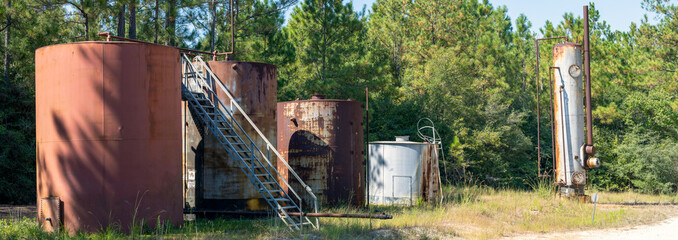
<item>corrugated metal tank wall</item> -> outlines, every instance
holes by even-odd
[[[97,231],[110,226],[118,226],[124,231],[129,231],[133,219],[154,225],[160,220],[179,224],[183,223],[181,191],[182,175],[181,168],[180,69],[179,52],[175,48],[146,44],[115,42],[82,42],[43,47],[36,51],[36,86],[37,199],[40,223],[47,228],[57,223],[58,211],[63,213],[63,221],[67,230],[72,233],[79,231]],[[44,221],[48,216],[52,222]]]
[[[420,199],[430,201],[439,196],[439,176],[438,163],[436,154],[436,145],[428,143],[405,141],[378,141],[380,142],[369,142],[370,153],[369,160],[370,164],[369,169],[369,200],[371,204],[382,205],[413,205]]]
[[[184,134],[186,139],[184,149],[184,163],[189,174],[195,174],[195,193],[191,196],[191,191],[187,191],[187,205],[201,211],[218,210],[261,210],[266,209],[268,205],[235,162],[221,146],[215,136],[210,133],[202,134],[190,115],[188,106],[184,103]],[[275,122],[277,95],[277,84],[276,65],[252,62],[222,61],[209,61],[208,65],[214,73],[228,89],[232,95],[270,142],[275,145],[276,141],[276,126]],[[254,131],[240,114],[236,114],[235,118],[258,146],[264,146],[264,140]],[[212,87],[226,107],[230,106],[229,97],[213,82]],[[195,202],[191,206],[191,198]]]
[[[356,206],[363,206],[365,199],[364,178],[363,113],[362,103],[352,100],[331,100],[319,95],[309,100],[301,100],[278,103],[277,121],[278,127],[278,150],[304,182],[311,187],[321,203],[349,203]],[[283,163],[278,163],[278,168],[281,173],[302,197],[307,197],[303,189],[294,178],[283,167]],[[310,203],[311,199],[305,198],[305,203]]]

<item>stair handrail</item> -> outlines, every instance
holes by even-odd
[[[249,124],[266,144],[267,150],[271,151],[278,157],[288,170],[297,180],[308,193],[314,201],[314,212],[318,213],[317,199],[310,186],[307,185],[292,168],[288,163],[260,130],[243,109],[220,80],[211,70],[208,66],[203,69],[216,81],[214,81],[227,96],[231,103],[246,120]],[[301,201],[301,199],[299,195],[285,179],[281,177],[281,179],[291,192]],[[254,146],[260,153],[262,157],[267,163],[269,166],[274,167],[273,166],[268,158],[255,143]],[[195,57],[201,65],[205,66],[206,64],[199,55]],[[183,56],[192,67],[196,69],[188,58],[184,54]],[[210,91],[214,92],[208,84],[205,84]],[[282,175],[274,168],[272,169],[279,175]],[[251,142],[255,142],[247,135],[246,136]],[[205,78],[203,77],[198,74],[199,78]],[[219,101],[220,105],[225,105]]]

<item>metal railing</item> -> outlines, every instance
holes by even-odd
[[[228,111],[231,118],[235,118],[230,112],[241,114],[249,125],[265,143],[266,149],[266,153],[260,149],[250,137],[249,135],[244,134],[254,148],[258,154],[275,173],[288,189],[295,197],[299,202],[299,210],[303,212],[302,205],[302,199],[300,196],[274,166],[269,159],[271,151],[283,164],[290,175],[291,174],[307,192],[313,200],[313,211],[318,214],[318,204],[317,199],[310,186],[306,185],[304,182],[266,137],[243,109],[226,87],[204,62],[199,55],[194,58],[202,67],[203,73],[208,76],[202,76],[186,55],[182,54],[182,58],[195,70],[198,78],[202,80],[196,83],[202,89],[206,89],[214,95],[214,101],[217,108],[220,106]],[[216,97],[216,93],[209,83],[208,78],[211,78],[216,86],[227,96],[230,103],[230,107],[226,108],[226,105]],[[246,132],[238,121],[233,121],[240,132]],[[315,227],[319,229],[319,222],[317,217]],[[187,87],[191,83],[185,83]],[[300,218],[304,215],[300,213]]]

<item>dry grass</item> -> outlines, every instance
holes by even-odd
[[[677,214],[678,206],[673,205],[677,200],[676,196],[639,194],[631,192],[617,193],[601,192],[599,203],[596,208],[596,221],[591,223],[592,205],[553,197],[549,189],[541,189],[537,186],[534,191],[502,190],[474,187],[453,187],[445,189],[447,201],[441,205],[422,204],[412,207],[372,207],[372,213],[385,212],[394,216],[391,220],[331,218],[321,219],[321,230],[306,229],[303,233],[290,231],[272,219],[233,219],[201,220],[194,222],[188,222],[182,227],[169,227],[159,230],[147,230],[141,235],[134,238],[149,239],[294,239],[298,238],[311,239],[447,239],[456,238],[479,239],[491,239],[533,233],[543,233],[620,227],[655,222]],[[5,220],[0,222],[0,239],[53,238],[70,238],[63,235],[52,235],[41,232],[33,220],[14,221]],[[75,237],[81,239],[123,239],[131,237],[110,230],[99,234],[82,234]],[[343,207],[323,209],[323,212],[366,213],[366,210],[360,210]]]
[[[462,189],[452,189],[451,191],[462,192],[463,197],[454,198],[453,193],[448,197],[454,200],[440,206],[421,206],[410,208],[381,208],[393,213],[393,220],[372,220],[372,229],[382,229],[382,235],[387,230],[398,233],[399,237],[416,238],[450,238],[491,239],[528,233],[540,233],[617,227],[644,224],[662,220],[677,213],[678,208],[671,205],[644,204],[640,205],[620,205],[624,203],[671,203],[673,196],[648,195],[629,192],[625,193],[599,193],[601,204],[597,205],[595,223],[590,222],[594,205],[544,195],[534,191],[498,190],[470,187]],[[324,219],[322,223],[324,228],[342,226],[345,232],[333,234],[320,230],[322,237],[337,238],[349,237],[352,229],[369,229],[369,220],[355,219]],[[429,231],[407,231],[424,228]]]

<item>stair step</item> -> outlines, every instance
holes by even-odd
[[[294,206],[286,206],[282,207],[279,208],[283,209],[295,209],[298,207]]]
[[[262,185],[267,184],[273,184],[277,182],[272,182],[268,181],[270,182],[261,182]]]
[[[271,190],[273,189],[262,188],[258,189],[261,191],[266,190],[269,192],[273,193],[278,192],[283,192],[285,191],[275,189]]]
[[[261,176],[269,176],[271,175],[267,173],[264,173],[260,174],[253,174],[258,177]]]
[[[272,200],[277,201],[292,201],[286,198],[275,198]]]

